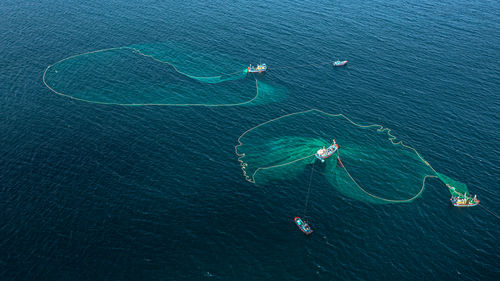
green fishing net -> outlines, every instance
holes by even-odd
[[[469,191],[466,184],[462,183],[451,178],[445,175],[440,173],[436,173],[436,174],[441,181],[447,186],[451,195],[455,197],[463,197],[470,196]]]
[[[197,51],[189,46],[170,43],[157,43],[146,45],[136,45],[95,51],[81,54],[66,58],[48,67],[44,73],[43,80],[47,87],[57,94],[78,100],[101,104],[136,105],[204,106],[256,105],[280,100],[284,94],[283,88],[273,86],[263,81],[256,75],[247,73],[247,64],[211,50]]]
[[[400,142],[386,129],[379,125],[359,125],[341,114],[330,114],[317,110],[306,111],[287,115],[266,122],[250,129],[240,136],[238,144],[235,148],[245,177],[249,182],[266,184],[271,181],[284,180],[301,176],[305,178],[310,165],[315,165],[315,169],[321,172],[316,176],[324,176],[329,184],[344,195],[350,198],[371,203],[399,203],[410,202],[422,195],[427,177],[436,177],[436,173],[415,149]],[[333,155],[321,163],[314,155],[316,151],[331,144],[333,137],[340,146],[338,155]]]

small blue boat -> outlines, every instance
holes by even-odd
[[[333,66],[338,67],[338,66],[342,66],[346,65],[348,61],[346,60],[342,61],[338,60],[334,62],[333,61]]]
[[[313,230],[311,228],[308,224],[308,223],[303,220],[299,217],[295,217],[294,220],[296,224],[299,228],[304,234],[308,235],[312,234]]]
[[[335,139],[333,139],[333,141],[331,145],[327,148],[323,147],[322,149],[318,150],[316,154],[315,153],[316,158],[320,160],[323,163],[325,160],[326,159],[332,155],[338,150],[339,146],[335,141]]]

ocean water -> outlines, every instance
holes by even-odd
[[[500,161],[500,67],[500,5],[498,1],[265,1],[95,1],[22,1],[3,0],[0,4],[0,238],[0,280],[454,280],[498,280],[500,276],[500,226],[499,181]],[[245,181],[233,149],[239,136],[249,128],[281,115],[313,108],[345,115],[357,122],[381,124],[392,129],[393,134],[415,148],[439,171],[467,184],[471,193],[477,194],[484,207],[461,209],[450,207],[448,189],[439,181],[431,178],[421,198],[409,204],[374,205],[347,198],[318,178],[313,178],[308,215],[315,233],[306,238],[293,223],[293,217],[302,214],[309,173],[292,180],[275,181],[257,186]],[[91,104],[55,95],[41,82],[45,67],[69,56],[99,49],[164,42],[178,42],[234,57],[241,62],[266,62],[271,70],[260,80],[286,89],[286,95],[275,101],[251,106],[219,107],[131,107]],[[329,61],[341,58],[350,60],[346,68],[292,66]]]

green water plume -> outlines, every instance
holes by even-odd
[[[450,193],[453,197],[466,197],[470,196],[470,194],[466,184],[460,182],[440,173],[436,173],[436,174],[441,181],[447,186]]]

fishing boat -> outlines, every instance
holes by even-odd
[[[266,71],[267,70],[267,66],[264,62],[263,64],[258,64],[257,66],[253,66],[250,64],[248,68],[248,72],[251,73],[261,73]]]
[[[308,235],[312,234],[313,231],[307,222],[303,220],[299,217],[295,217],[294,220],[296,224],[299,228],[304,234]]]
[[[480,200],[478,200],[476,195],[473,197],[471,197],[466,195],[464,196],[452,196],[450,200],[454,207],[472,207],[478,205],[480,202]]]
[[[343,66],[347,64],[348,62],[347,60],[343,60],[343,61],[338,60],[334,62],[333,61],[333,66],[337,67],[339,66]]]
[[[321,161],[323,163],[325,160],[326,159],[332,155],[338,150],[339,146],[336,142],[335,139],[333,139],[332,144],[328,147],[327,148],[323,147],[322,149],[319,149],[315,155],[315,157]]]

